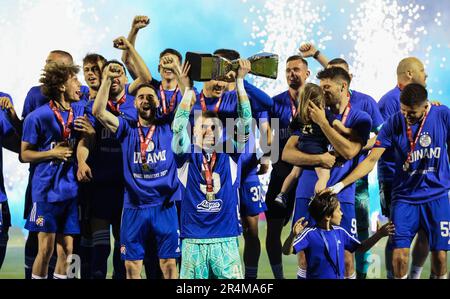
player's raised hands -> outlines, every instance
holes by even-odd
[[[182,84],[186,87],[192,88],[192,81],[189,76],[189,72],[191,67],[190,63],[188,61],[184,61],[181,67],[181,73],[179,74],[179,78]]]
[[[239,59],[239,67],[237,77],[239,79],[243,79],[251,70],[251,64],[249,60],[243,59]]]
[[[103,78],[112,80],[121,76],[123,71],[121,67],[119,65],[112,63],[111,63],[104,69],[103,74]]]
[[[302,43],[299,49],[301,56],[305,58],[311,57],[315,56],[314,55],[317,51],[316,47],[311,43]]]
[[[149,17],[145,16],[136,16],[133,20],[132,25],[132,29],[136,30],[137,31],[148,26],[150,22],[150,21]]]
[[[0,109],[4,110],[8,110],[13,109],[13,106],[9,98],[7,97],[0,97]]]
[[[295,223],[292,229],[293,234],[296,236],[300,234],[307,226],[308,225],[308,221],[305,220],[305,217],[302,217]]]
[[[127,50],[131,48],[132,47],[131,43],[124,37],[123,36],[116,38],[113,42],[114,49],[115,48],[122,50]]]

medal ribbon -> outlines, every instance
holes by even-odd
[[[149,144],[152,140],[153,135],[155,131],[156,126],[154,125],[151,126],[145,138],[145,140],[142,128],[142,127],[139,121],[138,122],[138,129],[140,141],[140,147],[142,164],[145,164],[147,161],[147,157],[146,152]]]
[[[349,101],[347,106],[343,113],[343,115],[341,121],[344,126],[345,124],[351,109],[351,106],[350,101]]]
[[[417,142],[420,138],[420,134],[423,128],[429,112],[431,108],[430,104],[426,111],[420,126],[416,134],[416,136],[414,140],[413,139],[412,129],[405,118],[406,127],[406,131],[409,143],[410,143],[410,151],[407,156],[405,163],[408,163],[410,160],[413,152],[414,152]]]
[[[117,116],[121,114],[120,111],[120,107],[124,102],[125,104],[126,98],[126,94],[124,94],[122,98],[116,102],[116,105],[112,100],[108,100],[107,104],[110,110],[113,114]]]
[[[170,113],[171,112],[173,112],[175,104],[175,100],[179,91],[179,89],[178,84],[170,100],[169,107],[169,111],[167,111],[166,101],[166,97],[165,92],[161,84],[159,87],[161,100],[162,102],[162,106],[164,115],[166,115]]]
[[[205,98],[203,92],[203,90],[200,95],[200,102],[202,107],[202,111],[204,112],[208,110],[205,102]],[[214,112],[218,113],[219,112],[219,108],[222,100],[222,96],[221,96],[216,104],[214,111]]]
[[[215,150],[212,154],[211,159],[211,160],[208,164],[208,162],[205,155],[203,155],[203,164],[205,171],[205,178],[207,186],[207,192],[210,193],[214,191],[213,186],[213,182],[212,173],[217,157]]]
[[[49,105],[51,109],[55,115],[59,124],[62,126],[62,134],[63,138],[65,141],[69,139],[71,134],[71,125],[73,124],[74,116],[72,107],[70,108],[69,113],[67,124],[65,124],[65,122],[61,114],[54,101],[52,99],[49,103]]]

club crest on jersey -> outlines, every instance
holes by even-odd
[[[45,220],[43,216],[38,216],[38,217],[35,222],[37,226],[42,227],[44,226],[45,222]]]
[[[431,137],[427,134],[425,134],[421,136],[419,140],[420,145],[425,148],[426,147],[430,146],[431,142],[432,142]]]
[[[205,199],[198,205],[197,206],[197,211],[200,212],[213,213],[217,213],[221,211],[223,205],[223,201],[219,199],[214,199],[216,200],[209,201]]]

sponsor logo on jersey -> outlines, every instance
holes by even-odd
[[[156,163],[162,161],[166,161],[166,150],[162,150],[164,151],[153,152],[151,153],[147,153],[147,163],[151,164],[152,163]],[[141,154],[140,152],[135,152],[134,155],[134,163],[138,164],[142,163]]]
[[[200,212],[213,213],[217,213],[221,211],[223,205],[223,201],[219,199],[216,199],[212,201],[208,201],[205,199],[198,205],[197,206],[197,211]]]
[[[441,148],[439,147],[435,147],[437,148],[425,148],[417,150],[412,153],[411,160],[413,162],[417,161],[421,159],[425,159],[426,158],[431,159],[436,158],[434,159],[439,159],[441,155]]]

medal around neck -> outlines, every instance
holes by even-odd
[[[206,200],[209,202],[211,202],[215,200],[215,194],[212,192],[207,192],[206,195]]]
[[[236,72],[239,68],[239,64],[238,60],[231,61],[219,56],[203,53],[186,52],[186,60],[190,62],[191,68],[188,76],[195,81],[204,81],[215,80],[230,81],[225,77],[231,70]],[[251,69],[250,73],[257,76],[273,79],[277,79],[279,55],[271,53],[259,53],[248,58],[251,64]]]

